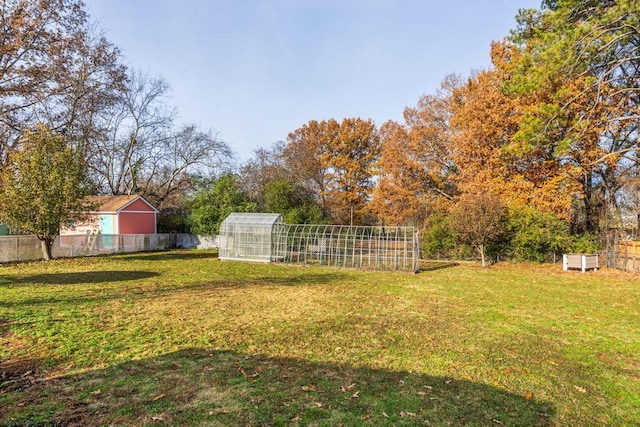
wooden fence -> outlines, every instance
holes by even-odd
[[[617,255],[617,260],[615,267],[623,271],[634,272],[640,271],[640,242],[636,241],[623,240],[618,242]]]

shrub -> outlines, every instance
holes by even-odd
[[[601,246],[596,236],[588,233],[584,233],[584,234],[573,236],[572,240],[568,249],[574,253],[596,253],[601,250]]]
[[[508,239],[507,250],[514,259],[521,262],[526,261],[545,262],[549,254],[554,252],[558,253],[565,252],[569,247],[572,239],[569,233],[569,224],[550,213],[538,211],[528,207],[511,208],[507,224],[507,231]]]
[[[421,245],[422,255],[427,258],[448,258],[452,256],[456,246],[456,238],[450,227],[449,218],[445,216],[437,216],[432,219],[427,228],[425,228],[421,234]]]
[[[292,183],[286,180],[276,180],[266,183],[264,197],[264,206],[267,212],[279,213],[283,215],[285,222],[291,224],[314,224],[326,222],[323,212],[314,200],[313,195],[300,186]]]
[[[180,233],[186,233],[190,232],[189,223],[189,214],[185,209],[177,208],[166,208],[161,210],[157,217],[157,233],[171,233],[175,232]]]

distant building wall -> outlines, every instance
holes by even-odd
[[[118,234],[156,234],[156,217],[154,212],[134,212],[122,211],[118,216],[118,221],[119,225]]]
[[[60,234],[61,236],[74,235],[83,235],[100,232],[100,221],[98,216],[91,215],[83,221],[80,221],[69,226],[65,226],[61,227]]]

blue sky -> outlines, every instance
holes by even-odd
[[[540,0],[235,0],[85,0],[88,12],[104,31],[108,39],[121,49],[128,65],[152,75],[163,76],[171,86],[170,102],[179,112],[179,121],[199,124],[202,128],[216,130],[236,153],[239,161],[248,160],[255,148],[271,145],[310,120],[351,117],[372,118],[378,126],[390,119],[400,121],[405,107],[415,105],[421,95],[434,92],[447,74],[455,73],[467,76],[471,71],[488,67],[490,42],[504,38],[515,25],[515,16],[519,8],[539,8]]]

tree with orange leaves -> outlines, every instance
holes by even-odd
[[[552,146],[543,144],[535,145],[524,143],[521,138],[523,121],[537,103],[551,92],[547,90],[541,90],[526,98],[507,90],[507,85],[512,75],[511,65],[516,52],[511,50],[508,44],[496,43],[492,46],[493,69],[480,72],[468,80],[466,85],[455,90],[451,104],[453,136],[452,143],[452,157],[459,170],[455,180],[461,192],[474,191],[478,185],[489,186],[508,205],[531,206],[541,211],[550,212],[564,219],[571,218],[571,206],[575,190],[574,170],[559,158]]]
[[[450,218],[451,226],[457,237],[460,241],[469,244],[477,250],[481,258],[482,267],[486,267],[486,253],[487,245],[499,240],[504,230],[504,223],[507,215],[507,211],[499,196],[488,187],[479,186],[475,191],[466,193],[460,196],[451,210]]]
[[[416,107],[405,109],[404,114],[405,123],[387,122],[381,127],[381,153],[378,165],[380,177],[370,206],[380,221],[389,224],[406,224],[423,226],[428,218],[436,211],[442,210],[453,196],[454,189],[449,178],[457,170],[451,159],[450,145],[451,133],[449,123],[450,115],[448,102],[451,92],[459,82],[456,76],[448,76],[443,82],[440,90],[434,95],[426,95],[420,98]]]
[[[321,208],[334,222],[345,224],[361,224],[367,221],[367,202],[373,187],[373,169],[379,153],[379,140],[378,131],[373,121],[356,118],[347,118],[340,122],[333,119],[325,121],[311,121],[289,134],[284,152],[285,161],[297,181],[313,194],[315,194]]]
[[[582,218],[576,226],[577,230],[596,231],[602,225],[620,225],[620,208],[618,204],[625,180],[638,172],[638,119],[640,115],[640,60],[637,53],[640,48],[639,24],[640,4],[635,0],[606,1],[586,0],[572,0],[558,1],[545,0],[540,10],[523,10],[518,17],[518,27],[510,39],[513,49],[520,56],[513,61],[511,90],[524,98],[531,97],[543,90],[550,90],[550,96],[536,101],[521,124],[520,139],[525,147],[536,149],[541,146],[553,146],[556,156],[575,169],[573,175],[580,186],[575,204],[576,216]]]

